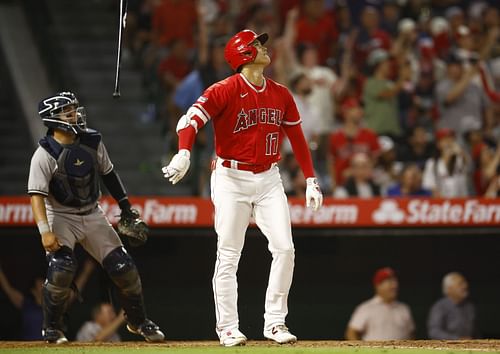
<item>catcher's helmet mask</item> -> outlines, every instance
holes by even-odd
[[[268,33],[263,33],[259,35],[250,30],[244,30],[239,32],[229,39],[225,47],[224,54],[225,59],[232,69],[236,71],[239,71],[242,65],[252,62],[257,57],[257,49],[252,45],[257,39],[263,46],[269,38]]]
[[[86,115],[85,108],[79,105],[78,100],[74,94],[70,92],[61,92],[53,96],[46,98],[39,103],[39,114],[43,121],[46,127],[58,129],[76,134],[87,131],[86,120]],[[68,115],[76,112],[76,120],[72,122],[67,119]],[[65,110],[65,108],[69,106],[73,106],[74,110]]]

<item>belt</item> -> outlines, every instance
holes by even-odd
[[[267,171],[268,170],[273,166],[273,163],[265,164],[250,164],[238,162],[233,160],[234,161],[228,160],[223,160],[221,164],[223,166],[227,168],[231,168],[233,169],[253,172],[255,174]]]
[[[88,210],[80,212],[74,213],[75,215],[82,216],[88,215],[92,213],[96,210],[97,206],[94,207]]]

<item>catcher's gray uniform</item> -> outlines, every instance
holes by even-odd
[[[121,211],[119,225],[129,238],[137,237],[136,246],[144,243],[147,238],[147,226],[139,217],[138,212],[132,209],[123,185],[111,162],[98,132],[87,128],[85,111],[72,92],[60,92],[39,102],[39,114],[48,130],[47,135],[41,139],[32,159],[28,184],[28,192],[33,198],[33,209],[43,242],[47,238],[53,242],[54,234],[60,245],[59,249],[47,253],[48,268],[46,281],[43,286],[43,326],[42,335],[48,343],[62,343],[67,342],[64,332],[64,314],[69,306],[71,287],[77,268],[77,262],[73,250],[75,243],[79,242],[94,258],[100,262],[117,289],[117,295],[126,315],[128,331],[141,335],[148,341],[162,341],[165,337],[157,325],[147,318],[143,298],[141,280],[135,263],[123,246],[121,241],[98,205],[100,194],[100,179],[120,206]],[[40,195],[45,197],[45,215],[41,215],[43,206],[39,203]],[[70,145],[61,143],[70,140]],[[49,232],[48,222],[53,233]]]
[[[45,201],[49,225],[61,244],[73,249],[77,241],[100,263],[108,253],[122,245],[121,240],[107,219],[95,200],[90,205],[76,206],[69,206],[59,203],[50,191],[50,184],[58,169],[58,161],[43,147],[39,146],[32,157],[28,185],[28,194],[41,194],[47,197]],[[113,171],[113,165],[103,143],[99,141],[96,156],[96,163],[99,175],[105,175]],[[75,169],[79,167],[93,162],[83,160],[77,157],[74,161],[69,161]]]

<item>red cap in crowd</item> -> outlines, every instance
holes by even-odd
[[[440,128],[442,129],[438,129],[435,134],[436,138],[436,140],[440,140],[443,138],[447,137],[451,137],[455,136],[455,132],[451,129],[447,128]]]
[[[373,282],[374,286],[378,286],[381,283],[387,279],[392,278],[396,278],[396,275],[393,269],[389,267],[385,267],[385,268],[378,269],[375,273],[373,278]]]

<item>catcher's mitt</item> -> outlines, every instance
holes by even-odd
[[[122,212],[120,216],[120,220],[118,221],[117,226],[118,233],[122,236],[127,236],[129,245],[133,247],[137,247],[142,245],[146,242],[148,237],[149,229],[147,225],[140,217],[139,212],[135,209],[130,209]]]

